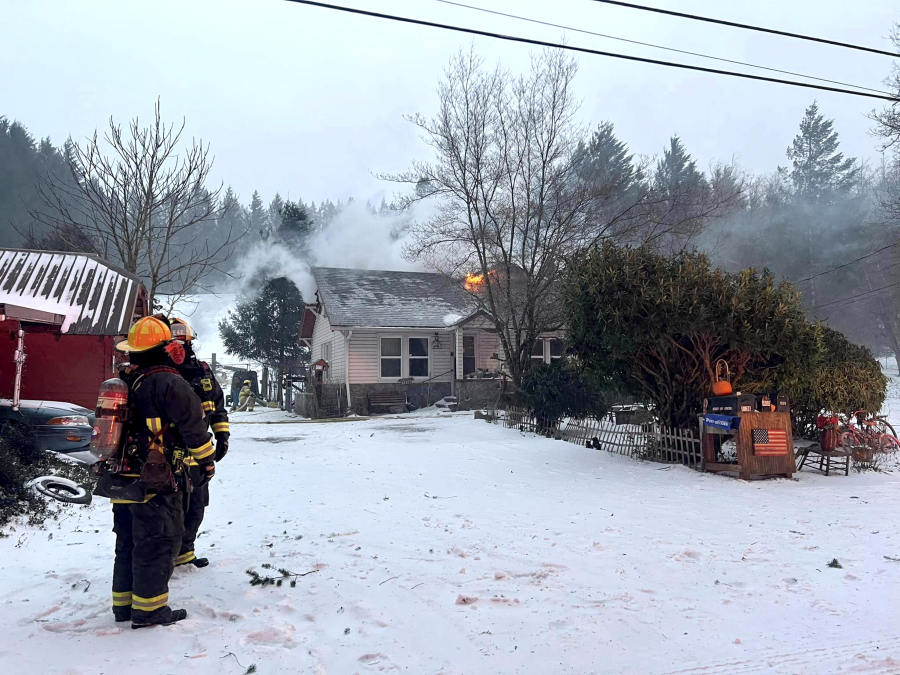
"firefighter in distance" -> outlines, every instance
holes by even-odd
[[[243,385],[239,392],[239,404],[237,408],[238,411],[242,411],[246,409],[253,412],[255,400],[255,396],[252,389],[250,380],[244,380]]]
[[[183,460],[189,456],[209,479],[214,473],[215,450],[205,422],[201,402],[188,383],[170,364],[166,348],[173,339],[167,324],[154,317],[144,317],[133,325],[126,340],[116,346],[130,355],[131,367],[123,371],[121,380],[107,380],[101,389],[97,419],[101,432],[98,441],[102,463],[95,494],[111,498],[116,538],[112,605],[116,621],[131,621],[132,628],[172,624],[187,617],[187,611],[169,607],[168,584],[184,531],[184,500],[191,490]],[[107,408],[110,390],[123,389],[124,406]],[[118,413],[115,417],[108,415],[112,409]]]
[[[196,335],[187,322],[179,318],[170,318],[170,327],[174,340],[167,350],[178,371],[189,384],[200,399],[204,415],[204,421],[214,434],[216,441],[215,462],[219,461],[226,455],[229,445],[230,428],[225,403],[224,393],[215,378],[209,365],[197,358],[193,350],[193,341]],[[190,496],[185,516],[185,531],[179,553],[175,560],[176,566],[191,564],[199,568],[205,567],[210,563],[206,557],[197,558],[195,554],[195,541],[209,503],[209,482],[203,469],[191,458],[186,458],[185,463],[194,488]]]

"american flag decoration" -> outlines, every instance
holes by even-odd
[[[780,456],[788,454],[788,445],[787,432],[783,430],[771,429],[752,429],[752,443],[755,456]]]

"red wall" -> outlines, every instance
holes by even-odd
[[[99,386],[104,380],[116,375],[113,365],[115,353],[113,336],[61,335],[57,333],[35,331],[46,331],[45,327],[26,327],[25,346],[26,360],[23,372],[21,398],[26,399],[38,399],[71,402],[93,410],[96,406]],[[15,372],[14,356],[18,322],[9,320],[0,323],[0,398],[12,398]]]

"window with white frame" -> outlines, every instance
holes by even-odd
[[[462,337],[463,347],[463,351],[462,355],[463,361],[463,376],[475,373],[476,369],[476,339],[475,335],[465,335]]]
[[[549,344],[549,355],[551,361],[560,359],[564,356],[565,348],[563,340],[556,338],[552,338],[548,340]]]
[[[535,362],[544,362],[544,340],[541,338],[535,340],[532,347],[531,352],[531,359]]]
[[[429,337],[408,337],[408,377],[428,377],[429,373]]]
[[[398,337],[382,337],[380,340],[380,378],[398,378],[402,377],[402,338]]]

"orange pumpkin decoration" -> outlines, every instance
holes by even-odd
[[[716,380],[712,384],[712,391],[715,396],[727,396],[733,394],[733,389],[729,379],[731,375],[726,361],[719,359],[716,363]]]

